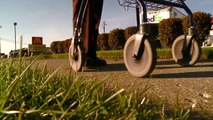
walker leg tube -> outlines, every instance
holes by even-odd
[[[147,10],[146,5],[143,0],[138,0],[140,7],[143,11],[140,11],[140,9],[137,10],[136,8],[136,11],[138,15],[137,15],[139,18],[140,19],[140,15],[141,13],[139,12],[143,12],[142,15],[143,13],[142,22],[141,20],[142,24],[141,24],[139,19],[140,26],[139,28],[139,32],[140,33],[136,34],[136,36],[134,44],[133,53],[132,57],[136,59],[140,59],[143,54],[144,50],[144,44],[143,44],[145,37],[144,37],[147,32],[148,34],[147,24],[146,24],[148,20],[147,19]]]
[[[190,27],[194,26],[193,19],[193,15],[191,11],[188,6],[187,6],[183,0],[179,0],[183,6],[184,10],[188,13],[189,17],[189,23]]]
[[[140,26],[140,11],[138,7],[136,7],[136,16],[137,26],[138,30]]]
[[[140,7],[141,9],[142,7],[143,13],[143,17],[142,22],[147,22],[148,21],[147,18],[147,10],[146,5],[144,1],[145,0],[138,0]]]

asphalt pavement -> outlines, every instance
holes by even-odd
[[[146,89],[146,94],[153,97],[156,100],[164,100],[169,105],[173,103],[178,98],[181,104],[185,107],[189,107],[195,104],[195,110],[201,110],[201,105],[205,110],[206,112],[213,115],[213,59],[207,60],[200,60],[197,64],[192,67],[181,67],[177,64],[171,59],[157,60],[157,64],[155,69],[151,75],[147,78],[138,78],[130,75],[125,67],[123,59],[117,60],[107,60],[108,65],[105,67],[91,69],[83,68],[83,72],[75,73],[81,76],[84,76],[91,79],[94,78],[98,80],[106,80],[105,84],[107,88],[113,88],[113,87],[129,89],[138,91],[139,93],[143,93]],[[67,59],[41,59],[36,62],[42,64],[46,62],[47,66],[52,69],[57,69],[55,68],[61,67],[61,72],[66,75],[70,73],[69,60]]]

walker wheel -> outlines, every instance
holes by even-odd
[[[156,49],[154,49],[154,47],[147,38],[146,40],[145,38],[144,45],[144,51],[142,57],[139,59],[135,59],[133,56],[133,52],[134,44],[136,37],[136,35],[132,35],[127,41],[124,48],[124,59],[125,65],[130,74],[137,77],[145,77],[149,75],[154,69],[156,64]]]
[[[185,56],[183,55],[182,50],[183,45],[184,41],[184,35],[180,36],[179,36],[174,42],[172,46],[172,52],[173,58],[177,64],[178,63],[180,66],[184,67],[188,66],[192,66],[197,63],[197,62],[199,59],[201,55],[201,49],[198,43],[195,39],[192,39],[192,44],[191,46],[189,55]]]
[[[75,49],[74,45],[74,41],[73,43],[72,41],[69,49],[69,59],[70,65],[73,71],[78,72],[82,70],[82,66],[85,64],[85,54],[83,50],[81,48],[79,44]]]

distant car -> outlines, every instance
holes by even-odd
[[[19,52],[19,50],[11,50],[9,53],[9,57],[11,58],[12,57],[13,58],[18,56]]]
[[[211,35],[209,35],[205,41],[203,43],[203,47],[208,46],[212,47],[211,46],[213,47],[213,36]]]
[[[4,55],[2,56],[0,57],[2,58],[8,58],[8,55]]]
[[[18,57],[19,55],[20,50],[19,49],[17,50],[11,50],[9,54],[9,57],[15,58],[13,57]],[[28,55],[28,50],[26,49],[22,49],[22,53],[21,56]]]
[[[46,48],[46,50],[45,54],[53,54],[52,50],[50,48]]]
[[[0,58],[7,58],[8,56],[3,53],[0,53]]]

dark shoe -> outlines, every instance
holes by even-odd
[[[86,62],[85,66],[88,67],[102,67],[107,65],[106,61],[102,59],[98,58],[94,58],[88,57],[86,61]]]

